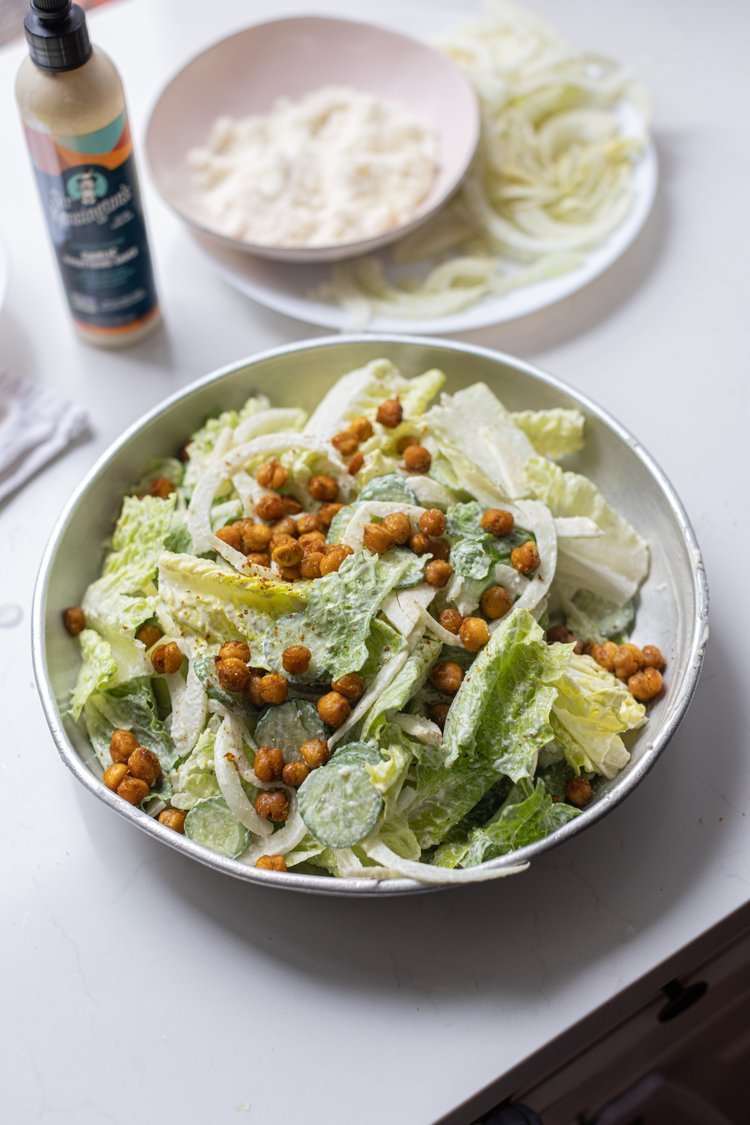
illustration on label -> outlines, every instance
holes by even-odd
[[[156,293],[126,112],[101,130],[78,136],[56,137],[27,122],[25,129],[45,212],[72,314],[80,324],[106,332],[122,330],[148,318],[156,309]]]

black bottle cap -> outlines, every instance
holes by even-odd
[[[92,52],[84,11],[70,0],[31,0],[31,8],[24,20],[25,33],[32,61],[42,69],[54,71],[67,71],[83,65],[89,58]]]

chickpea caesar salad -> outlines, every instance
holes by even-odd
[[[646,704],[661,694],[665,661],[658,647],[629,644],[637,593],[650,568],[648,545],[589,479],[563,464],[585,444],[585,416],[573,408],[509,412],[483,382],[448,395],[439,369],[408,379],[384,358],[342,376],[309,417],[299,408],[274,408],[263,394],[206,421],[177,456],[156,461],[123,501],[100,576],[62,619],[80,645],[81,665],[69,710],[85,726],[111,791],[213,852],[258,868],[376,879],[407,877],[434,884],[495,878],[520,869],[486,864],[541,839],[575,818],[628,762],[627,734],[646,722]]]

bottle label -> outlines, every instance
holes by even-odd
[[[149,319],[156,311],[157,299],[127,116],[125,112],[101,130],[77,136],[55,136],[42,130],[37,122],[23,122],[49,228],[73,319],[83,327],[109,335],[126,331]]]

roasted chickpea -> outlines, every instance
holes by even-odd
[[[175,642],[169,642],[166,644],[159,644],[152,650],[150,658],[153,668],[157,674],[172,674],[178,671],[182,662],[182,654],[179,648]]]
[[[428,551],[432,554],[435,559],[448,560],[450,556],[450,543],[446,539],[439,537],[428,536]]]
[[[216,663],[216,669],[219,682],[222,688],[233,693],[244,692],[247,688],[250,678],[250,672],[246,662],[238,658],[231,657],[226,659],[218,659]]]
[[[243,550],[243,539],[241,530],[235,523],[218,528],[215,533],[217,538],[239,552]]]
[[[444,588],[450,580],[453,574],[453,568],[447,561],[433,559],[426,564],[424,572],[425,581],[430,585],[439,588]]]
[[[133,776],[146,782],[150,788],[162,777],[162,769],[158,756],[150,750],[139,746],[133,752],[130,756],[127,763],[128,769]]]
[[[442,536],[446,529],[446,519],[444,513],[438,509],[435,508],[424,511],[419,518],[419,525],[420,531],[429,536]]]
[[[343,457],[350,457],[356,452],[359,442],[357,437],[350,429],[337,434],[331,439],[331,443]]]
[[[393,537],[383,524],[369,523],[364,527],[363,538],[363,543],[366,548],[379,554],[385,553],[395,545],[395,541]]]
[[[309,648],[303,645],[294,645],[285,649],[282,653],[282,664],[285,671],[293,675],[300,675],[307,671],[310,663],[312,654]]]
[[[190,442],[185,442],[179,449],[177,455],[178,459],[184,463],[187,463],[190,459]]]
[[[412,533],[411,522],[408,516],[402,512],[394,512],[384,517],[381,526],[386,529],[393,539],[395,544],[402,545],[408,541]]]
[[[260,681],[263,677],[263,673],[255,672],[251,671],[250,679],[245,693],[250,703],[257,708],[261,708],[265,706],[265,702],[261,696],[259,688]]]
[[[282,496],[283,509],[286,516],[293,516],[302,513],[304,509],[304,505],[296,497],[290,496]]]
[[[149,483],[148,492],[150,496],[165,499],[169,497],[175,490],[175,486],[173,482],[165,477],[156,477]]]
[[[127,773],[116,789],[117,795],[129,803],[134,805],[138,805],[148,796],[149,790],[149,786],[144,780],[133,777]]]
[[[360,452],[356,452],[349,461],[347,465],[347,470],[350,475],[355,476],[360,470],[364,463],[364,455]]]
[[[506,589],[499,584],[488,588],[483,594],[480,603],[481,610],[485,616],[491,620],[496,620],[506,615],[512,607],[512,598]]]
[[[256,776],[261,782],[268,783],[281,778],[284,765],[283,751],[279,748],[260,747],[256,750],[253,765],[253,770]]]
[[[627,685],[634,698],[642,702],[647,702],[654,698],[661,692],[663,685],[663,678],[661,673],[656,667],[648,666],[628,677]]]
[[[284,766],[282,774],[282,779],[285,784],[293,788],[298,788],[308,776],[310,772],[309,768],[303,761],[289,762]]]
[[[627,680],[643,667],[643,657],[640,649],[634,644],[625,643],[618,646],[613,661],[613,669],[616,676],[623,680]]]
[[[159,823],[172,830],[180,834],[184,834],[184,828],[185,820],[187,815],[186,811],[174,808],[166,808],[159,813],[157,819]]]
[[[316,553],[324,553],[328,546],[325,535],[319,529],[300,535],[298,542],[303,551],[303,554]]]
[[[287,469],[273,458],[261,466],[256,475],[257,482],[264,488],[275,490],[281,489],[288,479],[289,474]]]
[[[303,550],[297,540],[288,535],[282,535],[277,538],[272,547],[271,558],[279,567],[293,567],[298,565],[303,556]]]
[[[330,758],[330,753],[327,742],[323,739],[313,739],[305,742],[300,748],[300,753],[305,764],[311,769],[319,768],[327,763]]]
[[[81,607],[77,606],[67,607],[63,612],[62,616],[64,627],[70,636],[76,637],[86,628],[86,624],[84,612]]]
[[[322,721],[335,728],[341,726],[348,718],[351,712],[351,708],[347,699],[337,691],[332,691],[319,698],[317,706],[317,710]]]
[[[459,637],[468,651],[473,652],[477,652],[488,643],[490,636],[488,627],[486,622],[483,618],[475,617],[466,617],[462,623],[459,632]]]
[[[267,673],[259,678],[257,686],[259,696],[264,703],[272,705],[278,705],[286,701],[288,690],[288,685],[286,680],[280,673]]]
[[[373,435],[374,430],[371,421],[365,417],[360,416],[352,420],[349,425],[349,431],[355,435],[359,442],[365,441]]]
[[[596,642],[590,646],[589,654],[594,661],[607,671],[614,672],[614,660],[617,653],[618,646],[609,640],[600,644]]]
[[[420,555],[429,553],[430,549],[430,537],[422,533],[417,533],[409,538],[409,547],[415,554]]]
[[[395,428],[400,424],[403,418],[403,408],[397,396],[382,402],[377,411],[376,417],[376,421],[387,428]]]
[[[297,519],[297,528],[300,539],[307,534],[316,533],[322,533],[324,529],[320,520],[315,513],[304,513]]]
[[[438,620],[440,624],[452,634],[458,635],[463,619],[459,611],[453,607],[447,607],[440,612]]]
[[[250,552],[246,557],[248,563],[252,565],[270,568],[271,562],[270,554],[267,552]]]
[[[418,473],[426,473],[430,468],[432,458],[430,452],[424,447],[418,444],[412,444],[407,446],[403,453],[403,461],[406,468],[409,472]]]
[[[160,640],[163,634],[162,630],[157,626],[152,624],[144,624],[138,630],[135,635],[136,640],[144,644],[145,648],[149,649]]]
[[[510,558],[511,564],[516,571],[527,576],[537,570],[540,564],[540,557],[536,545],[532,540],[528,540],[527,542],[512,550]]]
[[[648,668],[654,668],[660,671],[666,666],[666,661],[660,649],[656,646],[651,645],[647,645],[642,648],[643,667]]]
[[[250,649],[248,644],[242,640],[236,640],[222,644],[217,655],[219,660],[226,660],[231,658],[240,660],[246,663],[250,660]]]
[[[281,872],[287,871],[287,867],[285,858],[283,854],[273,853],[275,854],[263,855],[257,859],[255,864],[256,868]]]
[[[127,765],[123,762],[118,761],[105,770],[102,779],[104,783],[110,790],[115,791],[127,775],[128,771]]]
[[[480,523],[483,529],[487,532],[498,537],[507,536],[513,530],[515,521],[511,512],[503,509],[488,509],[483,512]]]
[[[264,493],[255,503],[256,512],[261,519],[268,522],[273,522],[283,517],[285,513],[284,503],[281,497],[274,493]]]
[[[441,731],[444,730],[445,725],[450,707],[449,703],[435,703],[430,708],[430,719],[439,727]]]
[[[321,575],[326,575],[334,571],[338,571],[345,559],[350,555],[354,553],[350,546],[342,544],[336,544],[330,548],[322,558],[320,564],[320,569]]]
[[[358,673],[348,673],[332,682],[331,686],[332,690],[338,692],[347,699],[351,701],[358,699],[362,694],[364,690],[364,679]]]
[[[273,532],[270,527],[260,524],[251,524],[248,520],[242,531],[242,550],[247,554],[258,552],[266,552],[273,536]],[[246,521],[242,521],[244,525]]]
[[[300,575],[301,579],[312,580],[321,577],[321,564],[324,557],[323,552],[313,552],[304,555],[299,565]]]
[[[329,502],[336,501],[338,496],[338,483],[330,476],[325,474],[321,474],[311,477],[309,484],[309,491],[311,495],[315,500]]]
[[[565,791],[566,795],[566,800],[571,804],[579,808],[583,808],[590,802],[593,796],[593,791],[589,780],[581,775],[568,780]]]
[[[446,694],[454,695],[460,687],[463,679],[463,671],[458,664],[448,661],[440,661],[434,667],[430,675],[430,681],[436,689]]]
[[[296,539],[300,533],[298,521],[287,516],[285,516],[275,522],[271,527],[272,535],[272,540],[279,536],[285,535]]]
[[[299,565],[286,567],[282,566],[278,566],[279,577],[286,582],[295,582],[300,580],[301,576],[301,570]]]
[[[110,755],[113,762],[120,763],[126,762],[138,746],[138,741],[131,731],[122,729],[118,729],[113,732],[110,741]]]
[[[333,520],[338,513],[344,506],[340,501],[335,503],[325,503],[321,505],[316,514],[324,530],[328,530]]]
[[[407,448],[411,445],[419,444],[419,440],[414,434],[407,434],[399,437],[396,444],[396,449],[399,454],[403,454]]]
[[[275,823],[280,823],[286,820],[289,814],[290,802],[287,793],[281,789],[260,792],[255,801],[255,809],[258,816],[264,820],[270,820]]]
[[[577,643],[577,639],[570,629],[563,623],[559,623],[552,626],[547,630],[546,639],[549,644],[560,643],[564,644]]]

